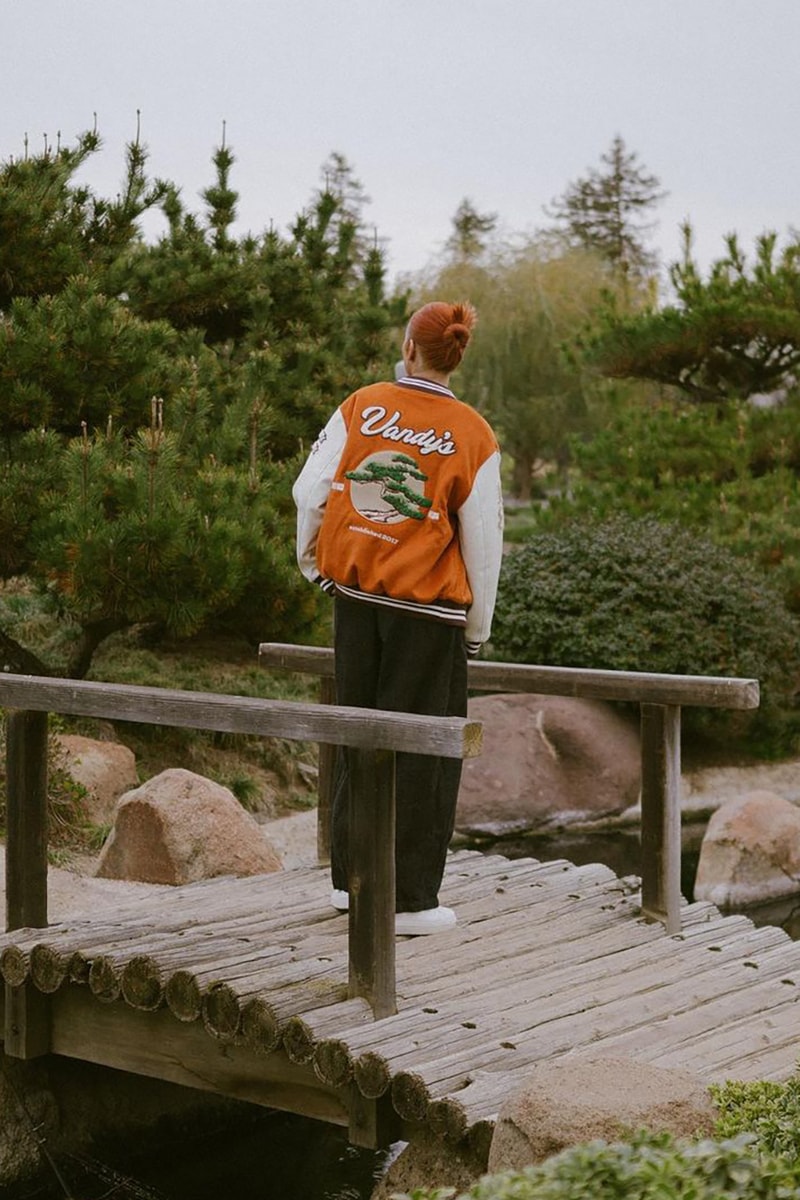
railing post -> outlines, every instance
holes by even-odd
[[[681,817],[680,794],[680,706],[643,703],[641,707],[641,757],[642,779],[641,804],[641,852],[642,908],[646,918],[663,922],[669,935],[680,931]]]
[[[11,711],[7,719],[7,831],[6,854],[6,929],[11,930],[23,927],[43,927],[47,925],[47,765],[48,713],[32,711]]]
[[[395,938],[395,752],[387,750],[365,750],[348,748],[349,806],[350,903],[349,908],[349,997],[362,996],[371,1004],[375,1020],[396,1013]]]
[[[330,865],[331,827],[331,816],[336,754],[336,747],[326,743],[320,743],[318,749],[318,797],[317,820],[317,856],[320,867]],[[331,704],[335,703],[335,680],[331,677],[322,677],[320,683],[320,704]]]
[[[11,711],[7,719],[7,752],[6,927],[9,931],[25,927],[41,928],[47,926],[47,845],[48,841],[47,774],[48,713],[35,711]],[[18,988],[5,987],[4,1048],[8,1055],[25,1059],[48,1053],[50,1048],[50,1015],[48,998],[27,983]]]

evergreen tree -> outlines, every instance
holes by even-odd
[[[638,277],[651,272],[656,264],[656,255],[648,250],[645,243],[653,224],[646,219],[652,210],[667,194],[661,190],[659,179],[640,166],[635,152],[628,152],[622,137],[616,136],[607,152],[600,157],[605,169],[593,169],[584,177],[569,184],[562,195],[554,200],[546,213],[556,220],[557,231],[570,246],[597,252],[616,270]]]
[[[111,429],[71,439],[59,457],[62,477],[48,482],[31,531],[32,556],[27,565],[29,578],[57,595],[63,629],[61,653],[66,675],[80,677],[88,670],[95,649],[109,633],[133,624],[147,624],[182,638],[220,620],[256,641],[263,629],[297,632],[309,624],[316,610],[315,596],[298,580],[291,534],[293,518],[290,490],[294,472],[288,464],[248,463],[240,448],[233,461],[226,461],[226,428],[208,432],[208,442],[220,452],[200,456],[186,440],[184,430],[167,428],[162,402],[154,400],[150,425],[129,439]]]
[[[703,277],[691,255],[691,227],[685,225],[683,258],[670,269],[677,303],[631,315],[609,305],[593,333],[583,339],[584,362],[609,378],[636,380],[644,389],[637,401],[620,404],[603,430],[574,447],[579,472],[569,498],[556,503],[542,520],[558,522],[573,513],[656,515],[702,531],[774,575],[791,610],[800,612],[800,533],[796,516],[800,499],[800,444],[798,440],[800,344],[800,244],[794,238],[779,253],[775,234],[759,237],[753,262],[747,260],[733,234],[726,239],[726,252]]]
[[[446,249],[456,262],[470,261],[478,258],[486,250],[488,237],[495,229],[497,222],[497,213],[480,213],[469,198],[465,198],[461,202],[452,219],[453,230],[446,244]]]
[[[369,250],[370,242],[365,229],[363,208],[371,202],[352,165],[342,153],[333,151],[321,168],[322,187],[316,193],[312,201],[312,208],[324,197],[332,198],[336,205],[331,220],[331,231],[343,251],[355,276],[355,269],[362,264]]]
[[[161,180],[149,182],[145,176],[146,150],[138,139],[126,148],[126,172],[119,196],[112,202],[94,195],[88,187],[75,185],[74,176],[87,159],[100,148],[100,138],[95,131],[82,134],[74,147],[61,146],[55,151],[48,147],[39,155],[10,160],[0,168],[0,312],[5,310],[13,298],[51,295],[60,290],[71,276],[97,272],[110,262],[137,236],[136,222],[142,214],[160,203],[165,197],[169,186]]]
[[[212,244],[216,250],[231,250],[234,244],[229,232],[236,216],[236,206],[239,195],[230,187],[230,172],[235,160],[233,154],[225,145],[224,130],[223,124],[223,142],[214,155],[213,159],[217,174],[217,183],[203,190],[202,195],[208,207],[208,225],[213,231]]]
[[[150,398],[155,392],[164,397],[171,395],[181,375],[177,335],[166,321],[145,321],[134,315],[126,305],[102,292],[96,276],[74,275],[51,295],[14,297],[0,322],[0,432],[6,435],[41,427],[74,435],[85,421],[89,426],[104,425],[110,418],[130,429],[147,419]]]
[[[295,637],[315,619],[317,597],[295,570],[291,487],[299,456],[342,396],[366,376],[386,373],[396,354],[390,329],[405,318],[405,301],[388,302],[384,294],[384,266],[377,244],[358,260],[353,223],[329,191],[298,217],[289,235],[233,236],[237,196],[230,184],[233,153],[223,145],[215,154],[216,182],[204,192],[205,216],[187,213],[174,185],[145,179],[146,151],[138,141],[128,148],[126,182],[113,204],[74,184],[74,172],[100,144],[94,133],[79,139],[77,147],[0,165],[0,279],[3,289],[0,342],[0,578],[23,576],[35,585],[54,622],[48,647],[34,654],[0,593],[0,657],[6,669],[83,676],[97,647],[110,632],[140,622],[182,637],[205,628],[232,628],[254,639]],[[144,244],[136,219],[154,203],[163,206],[169,230],[155,245]],[[18,246],[28,247],[32,261],[18,262]]]
[[[800,242],[794,239],[778,254],[776,234],[770,232],[757,239],[755,260],[751,268],[734,234],[726,239],[727,253],[713,264],[705,281],[691,255],[692,230],[685,224],[683,258],[670,269],[677,302],[658,310],[632,315],[609,308],[601,327],[586,342],[586,360],[608,377],[645,379],[677,387],[694,401],[717,404],[783,389],[796,380],[800,362]]]
[[[396,354],[390,334],[406,317],[404,298],[391,301],[385,296],[385,263],[376,238],[370,246],[358,217],[353,196],[364,197],[344,157],[334,155],[336,170],[328,173],[330,187],[316,192],[285,237],[272,227],[260,236],[232,240],[229,230],[237,198],[228,183],[233,154],[224,147],[214,155],[218,182],[203,194],[210,208],[205,222],[184,210],[178,195],[170,193],[166,206],[170,231],[154,247],[138,247],[117,265],[114,287],[128,295],[131,309],[149,320],[164,318],[181,331],[193,331],[214,350],[220,374],[214,390],[220,412],[232,402],[243,380],[260,404],[268,404],[273,416],[269,452],[277,460],[295,454],[300,444],[308,445],[340,399],[361,382],[387,373]]]
[[[732,400],[722,407],[695,404],[678,393],[664,393],[654,388],[633,398],[628,394],[613,407],[605,423],[590,437],[573,441],[576,470],[568,496],[553,500],[548,510],[537,517],[541,525],[554,528],[577,516],[609,516],[622,513],[674,521],[725,546],[772,575],[791,611],[800,612],[800,395],[794,388],[782,403],[764,407]]]

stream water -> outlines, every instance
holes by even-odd
[[[360,1150],[349,1145],[344,1130],[302,1118],[254,1109],[252,1122],[233,1132],[229,1127],[215,1135],[205,1132],[198,1141],[185,1140],[141,1158],[115,1150],[102,1151],[91,1164],[59,1159],[57,1166],[65,1179],[59,1183],[51,1171],[40,1182],[14,1192],[11,1200],[164,1200],[368,1200],[385,1167],[387,1154]],[[545,860],[564,858],[579,865],[602,861],[618,875],[639,874],[639,835],[616,830],[612,834],[531,836],[475,846],[514,858],[529,856]],[[746,910],[753,923],[781,925],[794,939],[800,939],[800,900],[795,900]],[[695,838],[691,829],[686,830],[682,858],[682,893],[692,899],[702,828]]]
[[[471,848],[499,853],[513,859],[528,856],[546,861],[563,857],[579,866],[596,861],[605,864],[619,876],[638,875],[640,868],[640,845],[638,832],[621,830],[605,833],[571,833],[567,830],[549,835],[528,835],[487,843],[473,844]],[[800,895],[783,900],[741,909],[757,926],[768,924],[782,927],[793,940],[800,940]],[[694,883],[705,824],[682,826],[681,893],[689,900],[694,899]]]
[[[59,1156],[56,1165],[58,1179],[52,1169],[45,1170],[40,1179],[1,1194],[9,1200],[245,1200],[368,1200],[386,1163],[387,1153],[362,1150],[349,1146],[345,1131],[327,1124],[280,1113],[255,1109],[253,1119],[234,1131],[228,1126],[216,1133],[205,1131],[197,1140],[184,1137],[179,1142],[138,1155],[117,1146],[98,1147],[91,1158]]]

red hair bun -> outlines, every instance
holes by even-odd
[[[452,304],[444,302],[430,302],[414,313],[408,325],[407,336],[416,343],[427,366],[437,371],[449,373],[459,365],[477,320],[476,310],[470,302],[464,302]]]

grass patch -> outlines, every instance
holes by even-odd
[[[274,738],[115,722],[115,736],[135,753],[140,778],[147,779],[167,768],[180,765],[229,787],[248,811],[272,818],[316,803],[317,745]],[[147,634],[134,630],[111,636],[98,650],[89,677],[101,681],[268,699],[315,702],[319,697],[317,680],[287,672],[268,671],[258,666],[257,649],[243,639],[201,637],[187,641],[147,644]],[[79,731],[91,736],[99,730],[97,722],[81,721]]]

